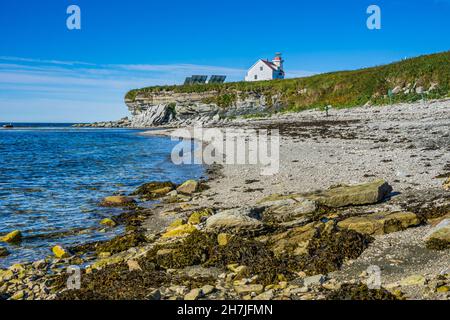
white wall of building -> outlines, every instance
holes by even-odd
[[[272,68],[271,68],[261,60],[259,60],[253,67],[249,69],[245,78],[245,81],[255,81],[270,80],[274,79],[274,72]]]

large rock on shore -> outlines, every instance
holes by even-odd
[[[175,186],[172,182],[168,181],[164,182],[153,181],[142,185],[135,190],[132,194],[132,195],[136,195],[147,199],[152,199],[161,197],[174,190]]]
[[[258,215],[250,208],[237,208],[220,212],[208,218],[206,222],[206,229],[209,231],[216,231],[214,232],[227,231],[237,232],[244,231],[252,231],[260,229],[263,227],[263,223],[258,219]]]
[[[445,219],[435,227],[433,229],[430,233],[426,238],[426,243],[428,248],[433,249],[442,250],[450,248],[450,219]]]
[[[388,196],[393,190],[391,186],[384,180],[378,180],[368,183],[360,184],[348,186],[346,185],[334,187],[324,191],[319,191],[305,195],[305,197],[318,202],[319,204],[330,207],[335,208],[343,207],[353,205],[363,205],[372,204],[380,202]]]
[[[110,207],[122,207],[134,205],[136,203],[134,199],[130,197],[122,196],[107,196],[109,197],[105,197],[101,203],[101,206]]]
[[[190,195],[198,191],[199,189],[199,182],[198,182],[194,180],[187,180],[187,181],[180,185],[177,189],[178,192],[184,194]]]
[[[22,234],[19,230],[15,230],[2,237],[0,239],[1,242],[12,243],[17,243],[21,241],[22,239]]]
[[[62,247],[62,246],[57,245],[53,247],[52,250],[53,253],[56,258],[60,259],[69,257],[70,255],[69,251]]]
[[[360,233],[371,235],[381,235],[394,232],[405,230],[406,228],[419,225],[421,221],[414,213],[408,212],[399,212],[389,213],[383,212],[381,213],[376,213],[355,217],[351,217],[338,223],[338,227],[344,229],[348,229],[356,231]]]
[[[294,228],[282,233],[276,234],[269,237],[267,242],[274,253],[278,256],[287,253],[294,256],[306,254],[308,246],[310,242],[317,234],[319,232],[320,222],[313,222],[315,223],[310,223],[304,226]]]
[[[288,225],[302,224],[310,222],[312,219],[312,214],[317,211],[318,206],[316,201],[299,197],[277,200],[272,200],[268,199],[260,203],[267,208],[262,215],[263,217],[263,221]]]

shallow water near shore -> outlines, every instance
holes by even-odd
[[[202,165],[189,165],[177,166],[171,162],[170,155],[172,148],[178,143],[166,137],[147,137],[139,135],[140,130],[118,129],[91,129],[71,128],[69,124],[16,124],[13,130],[0,129],[0,236],[18,228],[22,233],[24,238],[21,244],[16,246],[0,243],[0,246],[6,247],[11,254],[0,259],[0,268],[19,262],[25,262],[46,257],[51,253],[51,246],[58,244],[67,246],[108,239],[123,231],[121,227],[106,230],[98,224],[101,219],[119,214],[120,209],[98,207],[98,203],[103,197],[114,194],[130,192],[140,184],[154,180],[168,180],[178,183],[190,178],[199,179],[204,171]]]

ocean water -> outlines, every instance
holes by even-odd
[[[20,245],[11,245],[0,243],[12,253],[8,256],[0,259],[0,268],[14,263],[31,261],[51,255],[51,246],[58,244],[67,246],[108,239],[123,231],[121,227],[105,231],[98,223],[101,219],[119,214],[122,209],[98,207],[102,197],[122,192],[127,194],[141,184],[154,180],[168,180],[179,183],[191,178],[200,179],[205,171],[201,165],[174,165],[170,159],[170,152],[177,143],[165,137],[146,137],[139,135],[140,130],[73,128],[68,124],[14,124],[14,130],[0,128],[0,236],[17,229],[22,231],[24,238]]]

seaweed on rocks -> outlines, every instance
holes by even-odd
[[[339,270],[346,259],[354,259],[358,258],[374,239],[370,236],[361,234],[352,230],[344,230],[336,232],[328,232],[324,231],[317,233],[309,243],[307,249],[307,254],[299,256],[295,259],[296,269],[301,270],[311,275],[328,273],[334,271]]]
[[[206,267],[218,267],[225,268],[227,265],[236,264],[248,266],[249,274],[254,275],[258,275],[258,281],[263,284],[270,284],[274,282],[280,274],[289,278],[292,274],[288,268],[287,260],[281,260],[276,258],[271,250],[263,243],[236,235],[224,246],[219,246],[217,242],[217,235],[213,234],[209,234],[198,231],[191,234],[180,243],[169,246],[154,248],[148,255],[149,259],[153,259],[158,266],[168,269],[174,268],[178,269],[194,265],[202,265]]]
[[[70,249],[71,252],[81,254],[89,252],[95,252],[99,253],[104,252],[108,252],[112,254],[118,253],[140,245],[146,242],[147,240],[142,232],[135,231],[122,235],[117,236],[110,240],[102,242],[97,242],[89,243],[72,247]]]
[[[107,300],[142,299],[148,299],[153,290],[165,284],[169,283],[170,277],[166,272],[157,270],[141,265],[143,271],[130,271],[126,264],[122,263],[108,266],[103,269],[94,271],[90,274],[84,274],[81,278],[81,284],[80,289],[74,290],[66,290],[57,294],[56,300],[89,300],[98,299]]]
[[[327,295],[327,300],[398,300],[398,298],[387,290],[383,288],[377,289],[369,289],[367,285],[362,283],[354,284],[344,283],[340,289],[333,291]]]
[[[448,249],[450,246],[449,242],[442,239],[437,239],[434,238],[427,240],[426,245],[427,248],[431,250],[437,250],[439,251]]]
[[[215,243],[214,238],[208,234],[198,231],[194,231],[180,243],[169,245],[163,247],[157,246],[150,252],[146,255],[151,259],[152,259],[160,266],[167,269],[172,268],[183,268],[189,266],[205,263],[209,258]]]
[[[152,182],[146,183],[137,188],[131,195],[140,197],[147,200],[159,198],[163,196],[172,190],[175,189],[176,185],[169,181],[163,182],[154,181]]]

